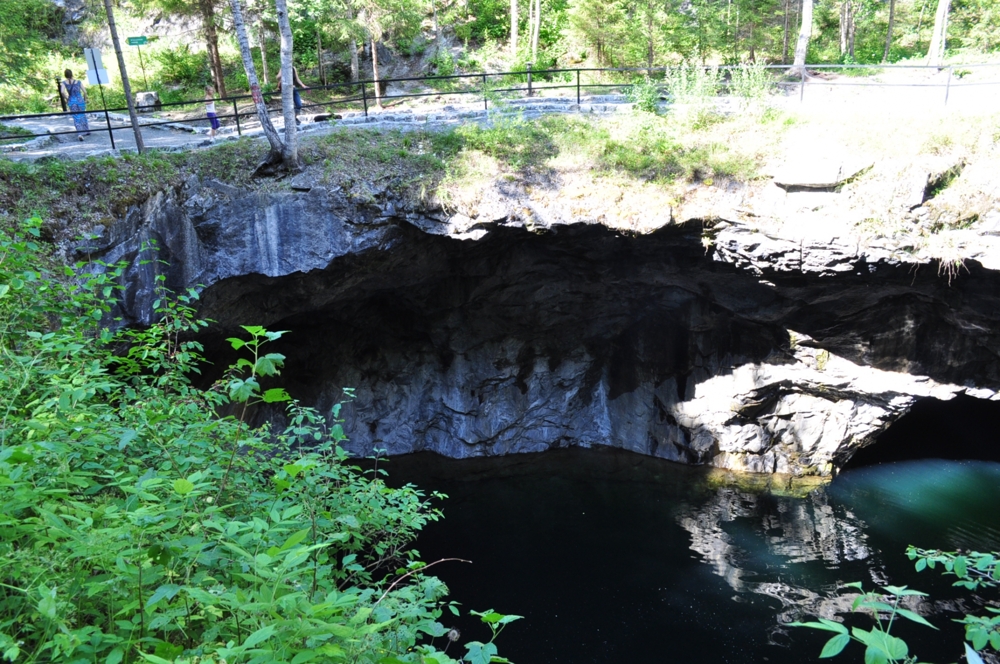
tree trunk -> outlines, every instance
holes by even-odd
[[[247,76],[251,94],[263,132],[269,143],[270,153],[261,166],[273,165],[282,162],[283,148],[281,139],[271,121],[268,112],[259,84],[240,5],[240,0],[229,0],[234,20],[234,25],[243,63]]]
[[[532,61],[537,63],[537,57],[540,29],[540,20],[541,0],[534,0],[535,6],[533,20],[531,42]]]
[[[756,63],[755,42],[755,24],[752,20],[749,24],[749,37],[748,35],[749,44],[748,61],[751,65]]]
[[[890,51],[892,40],[892,36],[894,24],[894,18],[895,0],[890,0],[888,23],[884,52],[882,60],[883,63],[888,63]]]
[[[647,14],[647,77],[652,77],[652,69],[655,55],[653,35],[654,24],[654,20],[652,8],[650,7]]]
[[[794,61],[792,71],[798,74],[804,73],[809,43],[811,37],[813,17],[813,0],[803,0],[801,27],[796,44]]]
[[[263,81],[265,85],[269,83],[269,79],[266,46],[266,31],[264,21],[263,12],[260,17],[260,23],[259,30],[260,38],[259,45],[262,63],[262,69]]]
[[[378,45],[374,38],[371,41],[373,76],[376,100],[376,106],[380,109],[382,109],[380,80],[378,66],[377,45]]]
[[[117,31],[111,4],[111,0],[103,0],[107,16],[110,31],[118,63],[131,123],[135,138],[137,150],[140,155],[144,152],[144,143],[131,92],[130,85]]]
[[[356,39],[352,36],[349,40],[350,60],[351,82],[358,82],[360,73],[359,70],[358,45]],[[355,18],[354,12],[352,7],[348,6],[348,20],[353,22]]]
[[[435,37],[435,44],[434,51],[435,55],[440,51],[442,36],[439,21],[437,7],[437,0],[431,0],[431,5],[433,17],[433,29]]]
[[[282,155],[285,167],[289,170],[299,170],[297,148],[297,127],[296,110],[294,104],[295,76],[293,72],[293,39],[289,19],[286,0],[275,0],[277,19],[280,37],[280,47],[282,90],[281,94],[284,123],[284,147]]]
[[[928,52],[928,64],[933,66],[942,67],[946,49],[948,16],[950,8],[950,0],[938,0],[937,10],[935,16],[934,28]]]
[[[921,10],[919,16],[918,25],[916,31],[916,35],[918,40],[919,40],[927,4],[927,0],[924,0],[921,6]]]
[[[783,25],[783,39],[782,58],[781,60],[782,64],[787,64],[790,42],[790,24],[791,0],[784,0]]]
[[[317,24],[316,37],[317,35],[317,54],[320,80],[323,86],[327,85],[323,62],[322,53],[321,32]]]
[[[218,44],[218,38],[215,20],[214,0],[199,0],[199,6],[202,16],[204,33],[214,85],[220,97],[226,97],[224,74]]]
[[[519,14],[519,0],[510,0],[510,41],[509,45],[510,51],[510,56],[513,61],[517,56],[518,40]]]
[[[843,0],[840,13],[840,53],[842,57],[846,55],[854,60],[854,36],[855,32],[854,9],[853,0]]]

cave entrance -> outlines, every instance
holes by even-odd
[[[989,401],[962,395],[948,401],[929,398],[918,401],[910,411],[878,436],[874,443],[859,451],[848,461],[843,470],[897,461],[933,458],[956,460],[971,460],[1000,461],[1000,402]]]

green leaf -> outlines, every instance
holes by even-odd
[[[247,343],[243,340],[238,338],[228,338],[227,340],[231,345],[234,350],[239,350],[244,347]]]
[[[921,558],[916,561],[915,568],[917,572],[920,572],[927,568],[927,559]]]
[[[7,295],[10,290],[10,286],[6,284],[0,284],[0,298],[1,298]]]
[[[843,634],[837,634],[827,641],[819,657],[822,658],[827,658],[836,656],[843,650],[850,641],[850,636],[845,633]]]
[[[865,652],[865,656],[864,660],[865,664],[888,664],[888,657],[882,650],[874,646],[868,646]]]
[[[150,608],[163,599],[171,599],[176,596],[180,589],[180,586],[175,584],[163,584],[157,588],[154,592],[148,599],[145,604],[146,609]]]
[[[286,402],[291,400],[291,398],[285,390],[281,388],[272,388],[264,391],[262,398],[265,403],[269,403]]]
[[[984,664],[982,657],[965,642],[965,653],[967,660],[968,664]]]
[[[246,648],[252,648],[270,638],[274,633],[275,629],[275,625],[268,625],[250,634],[242,645]]]
[[[39,591],[41,598],[37,606],[39,612],[42,616],[54,621],[57,616],[57,611],[56,588],[49,589],[45,584],[40,584]]]
[[[862,583],[860,582],[853,582],[845,584],[844,584],[843,588],[855,588],[859,590],[862,590]]]
[[[178,495],[184,496],[190,493],[194,490],[195,486],[192,482],[186,479],[180,478],[175,480],[172,484],[174,490]]]
[[[163,658],[155,655],[146,653],[140,652],[140,656],[146,661],[152,664],[173,664],[172,661]]]
[[[954,573],[960,578],[965,578],[967,575],[967,560],[964,556],[960,556],[955,558],[954,563]]]
[[[300,543],[310,534],[311,530],[310,528],[306,528],[295,533],[290,536],[281,547],[280,550],[283,551],[290,549]]]
[[[124,656],[124,651],[121,647],[117,647],[111,651],[105,660],[104,664],[119,664],[123,660]]]
[[[803,627],[834,632],[847,635],[848,631],[844,625],[832,621],[826,620],[822,622],[797,622],[788,623],[788,626],[799,627]]]
[[[467,652],[463,659],[471,664],[490,664],[492,657],[499,653],[496,645],[491,642],[484,644],[480,642],[474,641],[466,644]]]
[[[910,610],[899,608],[897,610],[897,614],[914,622],[936,629],[938,629],[921,616]]]

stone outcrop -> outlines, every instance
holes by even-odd
[[[459,212],[397,199],[388,188],[366,185],[330,191],[309,171],[284,191],[250,194],[218,182],[193,179],[176,191],[164,191],[77,249],[83,255],[131,262],[122,313],[128,322],[150,323],[156,274],[164,270],[169,287],[201,289],[201,316],[215,321],[203,340],[217,365],[232,359],[223,340],[244,323],[291,331],[274,348],[288,357],[282,385],[303,402],[327,411],[351,387],[355,395],[343,410],[351,449],[359,453],[433,450],[455,458],[537,451],[555,447],[609,445],[672,460],[759,472],[828,476],[920,398],[962,394],[994,399],[1000,382],[1000,276],[988,258],[993,236],[980,235],[980,260],[966,260],[953,276],[888,244],[862,243],[833,226],[785,236],[768,233],[740,212],[748,192],[716,186],[710,197],[690,196],[685,208],[650,207],[639,225],[579,212],[571,196],[542,203],[500,182],[471,208]],[[139,260],[153,256],[149,241],[167,265]],[[257,413],[281,421],[281,412]]]

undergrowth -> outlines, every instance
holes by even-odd
[[[193,317],[194,292],[174,297],[162,290],[157,305],[160,320],[148,329],[112,333],[100,326],[116,293],[117,266],[82,278],[71,269],[41,270],[40,219],[32,219],[24,233],[0,232],[0,645],[3,660],[31,664],[67,663],[244,664],[327,662],[458,664],[435,646],[454,642],[440,618],[456,604],[443,601],[447,590],[410,546],[422,526],[442,516],[427,496],[413,486],[389,489],[380,472],[361,472],[338,445],[345,439],[336,408],[324,415],[297,403],[282,389],[260,387],[280,374],[284,359],[266,346],[284,334],[249,325],[230,342],[241,358],[208,391],[195,388],[190,380],[202,362],[200,345],[191,339],[207,325]],[[489,611],[477,614],[492,631],[493,639],[466,643],[466,661],[480,664],[499,660],[493,638],[515,617]],[[259,403],[285,404],[290,425],[282,430],[250,427],[245,414]]]

